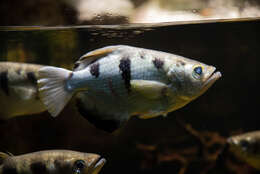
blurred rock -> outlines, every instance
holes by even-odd
[[[99,0],[98,2],[95,0],[79,0],[75,1],[70,1],[72,5],[76,8],[79,14],[77,19],[81,22],[88,21],[97,21],[96,25],[97,24],[110,24],[114,23],[115,24],[125,22],[119,19],[124,19],[127,21],[128,16],[130,16],[133,12],[133,4],[128,0],[119,0],[121,1],[115,0]],[[118,21],[118,23],[116,19],[120,20]]]
[[[77,21],[76,17],[77,12],[70,6],[62,0],[58,0],[54,1],[50,0],[36,0],[38,1],[30,0],[21,1],[19,0],[1,0],[0,5],[0,25],[64,25],[73,24]]]
[[[260,17],[260,7],[253,3],[249,3],[252,1],[228,0],[207,0],[209,1],[202,0],[190,1],[184,0],[186,1],[175,0],[169,1],[171,0],[150,0],[140,6],[140,7],[136,8],[136,12],[130,17],[130,23],[148,23],[161,22],[184,21],[200,20],[213,19],[220,19],[237,18]]]
[[[98,0],[59,0],[55,1],[49,0],[40,0],[36,1],[30,0],[21,1],[17,0],[2,0],[0,3],[0,25],[99,25],[136,23],[166,22],[211,19],[236,18],[256,17],[260,17],[260,1],[254,0],[172,0]]]

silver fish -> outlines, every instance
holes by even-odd
[[[52,116],[57,116],[62,110],[74,94],[78,92],[77,97],[79,102],[78,107],[80,113],[84,116],[98,128],[111,132],[120,127],[122,123],[128,120],[131,116],[136,115],[144,119],[166,114],[182,107],[202,94],[221,76],[221,72],[215,72],[216,68],[196,61],[172,54],[163,52],[140,48],[123,45],[116,46],[110,46],[92,51],[82,56],[76,63],[76,67],[74,72],[65,69],[52,67],[44,67],[39,70],[39,77],[38,82],[40,97]],[[96,115],[92,116],[87,111],[90,111]]]
[[[237,157],[246,162],[250,165],[259,170],[260,170],[260,131],[252,131],[254,132],[250,132],[228,138],[227,143],[228,141],[230,151],[236,155]]]
[[[105,159],[96,154],[79,152],[67,150],[49,150],[45,151],[41,151],[17,156],[8,155],[10,154],[0,153],[0,169],[0,174],[25,174],[23,173],[32,174],[97,174],[102,168],[106,161]]]
[[[45,111],[46,109],[45,107],[39,98],[38,93],[37,81],[38,75],[38,70],[44,66],[33,64],[24,63],[4,62],[0,62],[0,107],[1,105],[0,114],[0,119],[5,120],[16,116],[33,114]]]

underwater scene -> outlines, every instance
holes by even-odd
[[[234,1],[198,0],[194,1],[180,0],[106,0],[98,2],[91,0],[61,0],[57,1],[41,0],[36,3],[32,0],[16,1],[1,1],[0,9],[5,15],[0,17],[0,174],[21,174],[27,173],[48,174],[82,174],[131,173],[150,174],[157,173],[174,174],[255,174],[260,172],[260,137],[258,109],[259,102],[258,85],[260,70],[260,3],[254,0],[248,1],[240,0]]]

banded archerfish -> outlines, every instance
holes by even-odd
[[[229,150],[237,157],[241,160],[248,163],[248,164],[257,169],[260,170],[260,131],[258,130],[259,131],[254,131],[245,133],[238,135],[233,136],[228,138],[227,143],[228,141],[229,146]]]
[[[86,153],[74,151],[66,150],[48,150],[44,151],[40,151],[21,155],[15,156],[8,154],[4,153],[0,153],[0,174],[97,174],[102,168],[106,161],[105,159],[100,157],[100,155],[91,153]]]
[[[0,120],[4,120],[18,116],[24,115],[28,115],[42,112],[46,110],[45,106],[43,104],[39,98],[38,93],[37,81],[38,75],[38,70],[44,66],[35,64],[10,62],[0,62]]]
[[[147,49],[123,45],[118,45],[114,46],[109,46],[92,51],[84,55],[76,62],[74,71],[53,67],[44,67],[39,70],[38,86],[41,99],[52,116],[57,116],[71,99],[74,94],[77,94],[78,104],[78,109],[81,114],[97,127],[106,131],[112,132],[131,117],[135,115],[143,119],[155,117],[161,115],[165,116],[169,113],[184,106],[205,92],[215,81],[221,77],[221,72],[216,72],[216,68],[197,61],[173,54]]]

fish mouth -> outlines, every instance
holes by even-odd
[[[106,162],[106,159],[101,157],[98,158],[92,163],[91,168],[90,174],[98,174]]]
[[[202,87],[203,88],[202,93],[204,92],[216,82],[214,81],[217,81],[222,75],[218,70],[217,72],[215,67],[212,67],[212,71],[211,69],[210,73],[206,79]]]

